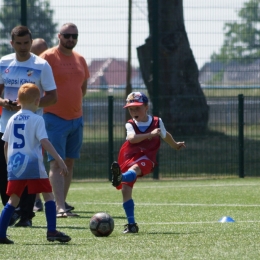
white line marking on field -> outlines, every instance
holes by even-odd
[[[183,185],[177,185],[174,181],[172,185],[149,185],[141,186],[140,188],[138,182],[134,187],[134,189],[156,189],[175,188],[186,188],[209,187],[230,187],[251,186],[260,186],[260,181],[259,184],[255,183],[251,183],[229,184],[207,184]],[[106,187],[100,187],[94,186],[96,187],[87,187],[88,190],[104,190],[114,188],[110,186]],[[86,190],[86,187],[79,187],[81,188],[75,187],[71,187],[70,190]]]
[[[153,186],[149,186],[147,185],[139,187],[138,186],[134,186],[134,188],[147,189],[153,188],[151,189],[160,188],[189,188],[206,187],[204,188],[211,187],[229,187],[252,186],[260,186],[260,182],[259,184],[251,183],[253,184],[242,184],[244,183],[238,184],[198,184],[192,185],[177,185],[173,183],[173,185],[169,185]]]
[[[227,223],[223,223],[216,221],[199,221],[197,222],[160,222],[146,223],[142,223],[138,222],[139,225],[155,225],[153,224],[158,225],[183,225],[192,224],[190,225],[197,224],[229,224]],[[255,221],[249,220],[247,221],[236,221],[232,223],[228,223],[230,224],[239,223],[259,223],[260,221]]]
[[[258,204],[251,205],[249,204],[206,204],[182,203],[136,203],[136,205],[147,206],[186,206],[197,207],[195,206],[204,207],[260,207],[260,205]]]
[[[138,206],[180,206],[197,207],[195,206],[202,207],[260,207],[260,204],[206,204],[182,203],[136,203],[135,201],[135,205]],[[122,203],[120,202],[113,203],[109,202],[84,202],[81,204],[90,205],[122,205]],[[72,202],[71,202],[73,204],[77,204]]]

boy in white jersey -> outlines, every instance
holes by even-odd
[[[179,150],[185,147],[185,142],[177,142],[172,138],[171,134],[167,132],[161,119],[155,116],[151,116],[147,114],[148,108],[148,99],[145,94],[138,92],[133,92],[126,98],[127,104],[123,107],[128,109],[132,119],[127,122],[125,126],[127,133],[126,141],[121,147],[118,158],[118,162],[113,162],[111,167],[112,175],[112,185],[122,190],[123,202],[123,207],[127,216],[128,224],[125,225],[125,229],[123,233],[138,233],[139,228],[136,222],[135,224],[134,209],[134,202],[132,198],[132,190],[137,178],[148,174],[152,172],[156,163],[156,155],[160,145],[160,137],[174,149]]]
[[[21,194],[27,185],[29,194],[42,193],[45,201],[45,209],[47,224],[47,241],[69,242],[71,238],[65,234],[56,230],[56,207],[52,190],[43,162],[42,147],[52,155],[58,163],[61,170],[60,174],[64,175],[68,175],[68,170],[65,164],[48,139],[43,118],[35,113],[38,108],[40,100],[40,92],[37,86],[31,83],[26,83],[21,86],[18,92],[18,103],[22,108],[9,119],[2,139],[5,141],[4,150],[7,163],[8,179],[7,193],[9,200],[2,211],[0,219],[0,244],[11,244],[14,242],[6,237],[6,232],[9,222],[14,211],[19,202]]]
[[[4,152],[4,141],[1,139],[6,127],[7,122],[11,116],[15,114],[20,108],[16,101],[19,88],[25,83],[33,83],[40,89],[41,97],[39,107],[36,113],[42,115],[43,108],[55,104],[57,101],[57,95],[56,86],[52,70],[47,61],[30,52],[33,40],[32,39],[32,34],[28,27],[19,25],[13,28],[11,32],[11,39],[10,43],[14,51],[13,53],[1,57],[0,62],[0,94],[4,94],[0,99],[0,106],[2,106],[3,110],[0,122],[0,167],[1,171],[0,178],[0,193],[3,206],[5,206],[9,198],[6,193],[7,183],[7,170]],[[35,194],[28,194],[26,187],[20,199],[19,207],[15,211],[9,224],[19,227],[27,227],[32,226],[32,219],[35,215],[33,211],[35,198]],[[9,100],[13,101],[10,104]]]

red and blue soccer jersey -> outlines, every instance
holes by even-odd
[[[153,164],[156,164],[156,155],[158,150],[160,146],[160,136],[157,136],[150,139],[146,139],[138,143],[130,143],[127,139],[126,141],[122,146],[119,152],[118,161],[119,164],[123,173],[124,169],[132,165],[140,159],[144,158],[149,160],[153,162]],[[141,130],[132,119],[128,121],[133,127],[134,130],[136,134],[140,134],[149,133],[155,129],[160,127],[159,124],[159,118],[157,117],[151,117],[152,120],[145,130]]]

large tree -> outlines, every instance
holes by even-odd
[[[183,135],[202,134],[207,130],[208,116],[208,106],[198,80],[198,68],[191,49],[185,28],[183,13],[183,0],[157,0],[158,9],[154,5],[155,0],[148,0],[149,24],[150,31],[146,43],[138,48],[138,57],[143,78],[148,90],[149,94],[153,101],[153,106],[158,106],[158,115],[162,118],[167,129],[175,135]],[[154,81],[155,68],[158,72],[158,84],[155,94]],[[156,40],[158,44],[158,53],[154,52],[153,46]],[[154,26],[158,26],[158,35],[154,36]],[[156,64],[155,60],[158,60],[158,64]]]
[[[44,38],[48,44],[49,47],[56,43],[53,40],[57,30],[56,28],[58,24],[53,22],[53,17],[54,11],[50,7],[50,0],[27,0],[27,25],[31,31],[33,38]],[[10,39],[10,33],[13,28],[18,25],[21,25],[21,0],[4,0],[3,5],[0,11],[0,24],[1,22],[0,31],[1,42],[0,47],[0,54],[1,56],[6,54],[12,52],[12,48],[9,43]]]
[[[221,48],[219,53],[214,53],[211,57],[211,61],[220,61],[224,63],[227,63],[231,61],[235,61],[240,63],[244,63],[251,62],[255,59],[260,57],[260,0],[250,0],[244,4],[238,13],[238,15],[240,18],[240,22],[231,22],[225,23],[224,28],[225,35],[224,42],[223,46]]]

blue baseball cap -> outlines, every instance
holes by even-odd
[[[148,99],[146,95],[144,93],[138,92],[134,92],[130,93],[127,97],[126,102],[126,106],[125,104],[124,108],[135,106],[140,106],[144,104],[147,104],[148,103]]]

